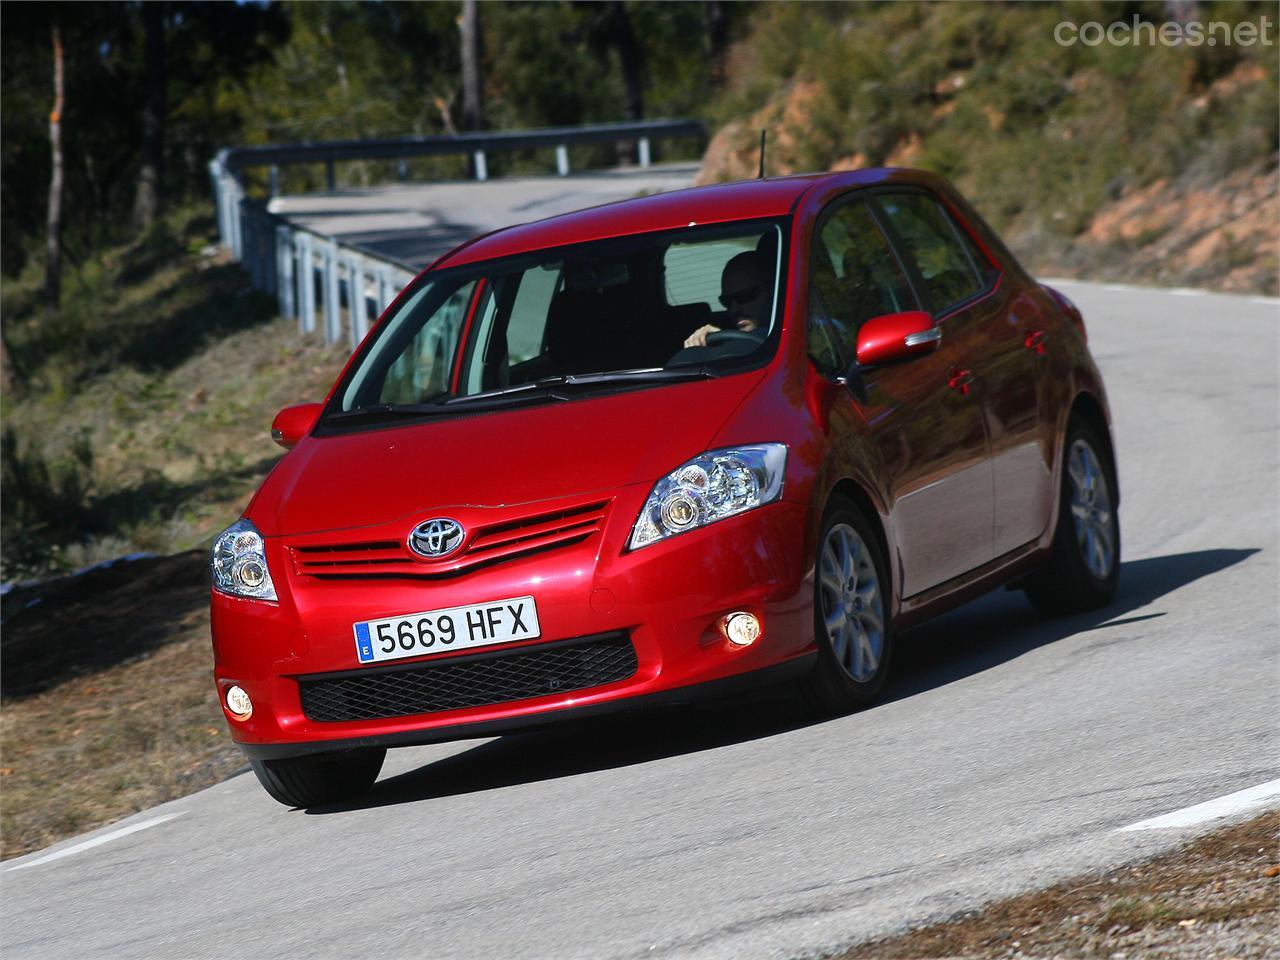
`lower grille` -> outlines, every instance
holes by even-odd
[[[617,633],[508,652],[492,652],[394,668],[374,668],[364,671],[299,678],[302,709],[309,720],[330,722],[381,719],[480,706],[542,696],[606,684],[628,678],[637,671],[637,656],[627,634]]]

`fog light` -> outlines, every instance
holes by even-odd
[[[247,719],[252,714],[252,703],[248,694],[241,687],[234,685],[227,690],[225,697],[227,708],[232,715],[241,720]]]
[[[739,646],[748,646],[758,639],[761,633],[761,627],[758,618],[751,613],[743,612],[737,612],[724,617],[723,628],[725,635],[730,642]]]

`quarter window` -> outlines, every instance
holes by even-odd
[[[432,313],[431,322],[419,327],[387,370],[377,400],[386,403],[417,403],[448,391],[451,363],[466,310],[475,286],[473,281],[458,288]],[[408,306],[411,310],[422,297],[420,292]]]
[[[974,264],[962,235],[948,214],[930,197],[916,193],[880,195],[878,200],[914,260],[936,313],[941,313],[958,303],[978,293],[985,284]]]

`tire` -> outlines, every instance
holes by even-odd
[[[366,792],[374,783],[382,766],[386,749],[365,749],[274,760],[250,759],[251,765],[261,785],[274,799],[289,807],[303,808],[350,800]]]
[[[889,614],[891,591],[884,554],[869,522],[850,502],[835,499],[828,509],[820,531],[814,576],[814,626],[818,657],[813,672],[801,682],[801,700],[809,710],[820,715],[838,715],[870,705],[876,699],[888,675],[892,649],[892,631]]]
[[[1024,591],[1034,606],[1046,615],[1058,616],[1098,609],[1112,602],[1117,588],[1120,569],[1120,527],[1116,494],[1115,470],[1101,432],[1089,422],[1075,416],[1070,420],[1064,445],[1058,520],[1048,562],[1024,582]]]

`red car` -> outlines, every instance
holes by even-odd
[[[388,747],[491,735],[517,728],[787,679],[819,711],[845,711],[871,702],[884,685],[896,634],[988,590],[1017,583],[1040,609],[1057,613],[1100,607],[1114,595],[1119,567],[1118,493],[1107,402],[1079,311],[1061,294],[1032,280],[952,186],[929,173],[886,169],[731,183],[635,199],[497,231],[454,248],[408,285],[349,361],[325,403],[288,407],[274,421],[273,437],[290,450],[213,550],[212,624],[217,688],[233,734],[271,796],[296,807],[347,799],[373,785]]]

